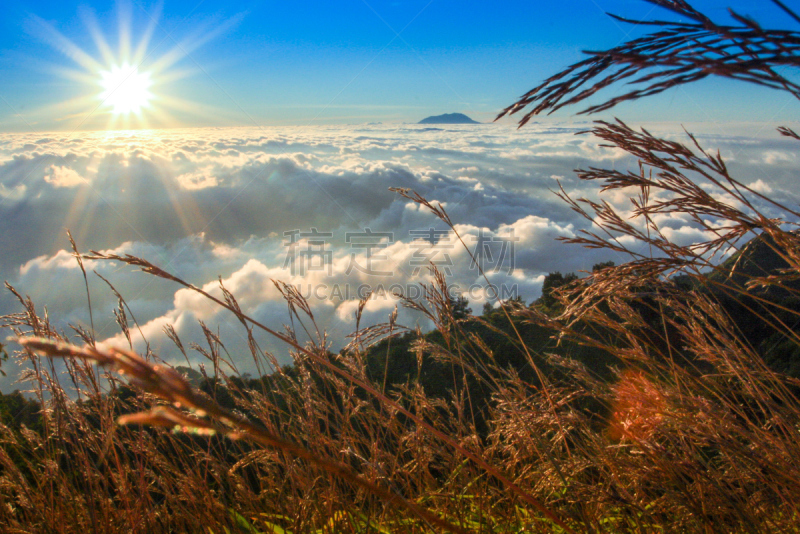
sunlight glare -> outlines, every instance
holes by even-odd
[[[194,27],[195,32],[168,49],[150,47],[154,33],[159,30],[159,19],[163,2],[154,7],[145,29],[138,23],[135,31],[130,0],[122,0],[117,4],[118,45],[113,47],[102,29],[111,25],[106,15],[101,22],[90,9],[82,11],[81,15],[98,53],[94,55],[83,49],[47,21],[32,14],[32,32],[62,53],[79,68],[60,66],[56,69],[61,75],[85,85],[86,91],[79,96],[42,108],[42,113],[57,114],[54,121],[62,125],[69,124],[81,129],[131,130],[173,126],[177,120],[172,114],[173,109],[185,117],[201,116],[213,120],[218,120],[223,111],[212,105],[199,105],[176,95],[174,83],[200,71],[189,67],[173,68],[191,52],[236,24],[242,18],[238,16],[225,21],[208,21]]]
[[[126,64],[120,66],[114,66],[109,70],[100,72],[101,77],[100,84],[104,90],[99,97],[104,103],[111,106],[115,115],[127,115],[132,113],[139,114],[143,108],[147,108],[153,95],[148,88],[153,84],[149,72],[139,72],[138,67]]]

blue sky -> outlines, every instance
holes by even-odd
[[[35,131],[139,127],[344,124],[370,122],[415,122],[427,115],[458,111],[486,121],[539,81],[581,57],[580,50],[609,48],[643,30],[616,22],[604,14],[608,11],[635,18],[669,16],[663,11],[641,0],[571,0],[563,2],[457,2],[448,0],[311,2],[250,1],[237,3],[193,0],[188,2],[73,3],[68,1],[16,3],[6,7],[0,26],[0,131]],[[729,119],[798,119],[797,106],[788,95],[725,81],[712,80],[673,90],[647,101],[619,106],[613,113],[629,120],[722,121]],[[108,68],[91,30],[94,25],[108,44],[112,58],[121,63],[121,42],[147,43],[138,66],[143,73],[154,67],[151,108],[138,117],[115,118],[109,106],[100,105],[99,73],[64,53],[70,44]],[[768,2],[722,1],[698,1],[695,6],[724,21],[728,5],[768,26],[791,28],[797,25]],[[579,110],[573,108],[558,115],[567,119]],[[120,38],[121,30],[129,29],[129,38]],[[56,30],[64,39],[53,38]]]

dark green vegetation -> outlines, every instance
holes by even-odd
[[[402,302],[429,317],[436,329],[424,335],[390,322],[355,331],[352,343],[338,355],[327,351],[324,336],[302,345],[291,331],[278,331],[247,316],[224,287],[218,299],[139,258],[96,254],[76,256],[126,263],[205,295],[241,322],[256,366],[272,371],[257,379],[230,374],[222,341],[203,325],[209,346],[194,348],[209,361],[204,370],[180,374],[151,355],[95,347],[92,333],[77,328],[83,347],[68,343],[30,301],[18,295],[23,312],[5,319],[22,346],[13,355],[29,366],[28,382],[42,410],[27,421],[18,420],[35,406],[18,395],[3,397],[4,425],[0,430],[0,522],[10,532],[601,532],[797,532],[800,521],[800,403],[798,383],[800,237],[795,231],[800,212],[754,191],[729,172],[722,159],[689,136],[685,143],[662,139],[619,122],[597,122],[591,134],[639,159],[636,171],[593,168],[577,171],[580,179],[597,181],[601,190],[621,190],[632,199],[628,208],[559,193],[564,201],[594,225],[569,241],[630,258],[626,263],[598,265],[583,277],[551,273],[537,302],[509,301],[472,316],[467,301],[448,298],[447,281],[434,267],[426,296]],[[800,89],[777,68],[800,66],[800,33],[763,29],[742,16],[735,27],[717,25],[681,1],[655,0],[683,17],[680,23],[656,22],[654,33],[591,57],[546,81],[506,111],[513,114],[533,105],[532,114],[581,101],[601,88],[649,69],[633,91],[594,107],[601,109],[713,74],[737,78],[800,95]],[[692,220],[706,240],[685,247],[669,240],[656,222],[666,215]],[[282,368],[258,347],[257,335],[272,335],[287,344],[295,365]],[[311,310],[294,288],[278,283],[297,323],[315,332]],[[397,192],[454,226],[443,208],[406,189]],[[56,373],[54,358],[62,359],[68,373]],[[124,332],[130,331],[124,312],[117,317]],[[781,127],[780,134],[800,141],[797,133]],[[186,350],[173,331],[167,331],[180,349]]]

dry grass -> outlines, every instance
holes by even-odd
[[[800,268],[800,235],[791,229],[799,213],[750,189],[731,176],[719,155],[706,153],[692,136],[684,145],[617,123],[599,122],[592,134],[640,159],[639,173],[594,168],[578,172],[581,179],[598,181],[602,190],[636,191],[629,216],[607,203],[560,196],[595,226],[571,242],[630,255],[631,262],[596,271],[557,293],[560,313],[547,315],[537,308],[504,304],[502,311],[511,327],[500,330],[480,318],[455,318],[443,276],[436,271],[425,299],[405,303],[428,315],[439,331],[438,341],[421,335],[413,346],[419,362],[428,357],[450,364],[493,393],[485,430],[478,431],[467,388],[454,389],[450,398],[432,398],[416,380],[395,388],[367,376],[365,358],[371,343],[404,332],[393,322],[357,331],[346,351],[330,355],[309,306],[292,287],[275,283],[315,341],[301,345],[292,331],[277,331],[245,315],[229,291],[219,300],[140,258],[93,254],[81,257],[120,261],[199,292],[231,312],[248,332],[251,356],[260,370],[274,370],[271,379],[246,389],[240,377],[226,375],[220,340],[205,327],[209,347],[195,347],[213,363],[215,387],[201,393],[148,350],[143,357],[124,349],[96,349],[91,332],[78,331],[85,344],[79,348],[53,329],[30,301],[17,293],[24,312],[4,319],[22,346],[15,357],[27,361],[27,380],[43,407],[43,430],[0,428],[0,521],[8,532],[520,532],[797,532],[800,521],[800,383],[770,369],[722,302],[731,299],[762,318],[777,338],[797,345],[800,312],[764,295],[767,287],[795,296]],[[794,59],[794,34],[767,32],[741,18],[744,29],[715,26],[682,2],[661,2],[695,18],[698,24],[666,24],[668,35],[654,34],[652,46],[668,38],[676,62],[687,45],[673,44],[698,32],[690,46],[720,47],[723,39],[743,39],[754,46],[783,46]],[[518,327],[528,322],[548,327],[557,341],[603,349],[621,361],[611,380],[599,377],[563,352],[541,354],[526,345]],[[763,276],[733,277],[719,266],[720,257],[758,234],[787,267]],[[492,348],[470,327],[476,323],[507,340],[535,372],[536,383],[520,378],[519,370],[498,365]],[[709,233],[706,241],[682,247],[666,237],[654,220],[662,213],[684,214]],[[624,48],[594,57],[545,83],[546,87],[588,65],[641,69],[641,60]],[[255,329],[279,338],[293,355],[296,372],[289,372],[257,347]],[[769,69],[775,55],[748,52],[754,81],[797,92]],[[453,225],[444,209],[407,190],[399,192]],[[558,98],[544,96],[535,112],[554,108],[576,85],[562,85]],[[117,318],[124,333],[130,331],[127,308],[121,295]],[[542,94],[540,87],[509,110],[516,112]],[[636,41],[638,53],[660,58],[653,50]],[[187,351],[173,329],[167,331],[180,350]],[[67,374],[56,373],[55,357],[63,360]],[[588,90],[563,103],[574,103],[595,92]],[[676,284],[678,273],[691,283]]]

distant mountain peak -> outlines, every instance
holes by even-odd
[[[480,123],[461,113],[450,113],[441,115],[427,117],[419,122],[418,124],[480,124]]]

